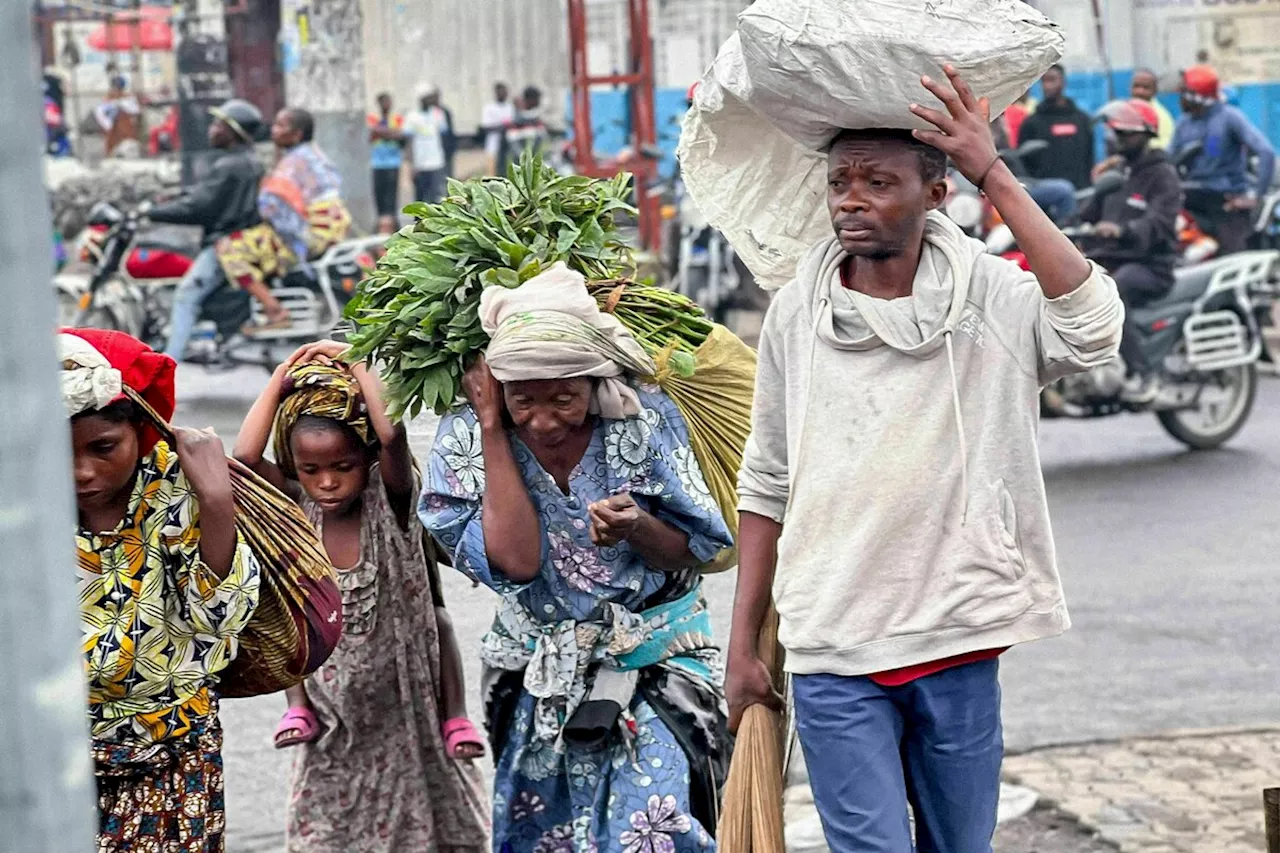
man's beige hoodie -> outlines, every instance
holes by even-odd
[[[793,281],[776,294],[762,331],[752,432],[739,479],[740,509],[784,522],[774,589],[789,672],[867,675],[1056,635],[1070,627],[1057,568],[1037,444],[1040,388],[1052,379],[1101,364],[1115,356],[1125,312],[1113,281],[1096,265],[1086,283],[1064,298],[1045,299],[1035,277],[985,250],[942,215],[930,213],[912,297],[882,301],[841,287],[840,268],[846,256],[834,237],[812,248]]]

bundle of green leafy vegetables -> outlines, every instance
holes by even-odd
[[[353,326],[351,358],[380,361],[387,390],[389,414],[397,420],[430,409],[443,414],[460,400],[462,376],[488,342],[477,315],[480,295],[485,287],[516,287],[560,261],[584,275],[602,308],[613,312],[651,352],[679,353],[670,359],[676,370],[692,370],[691,354],[705,340],[713,325],[693,302],[669,291],[629,281],[636,271],[630,249],[619,239],[615,216],[636,213],[628,202],[630,175],[622,174],[609,180],[560,175],[538,156],[528,154],[510,168],[506,177],[449,182],[447,197],[437,205],[417,204],[405,208],[416,220],[392,238],[373,272],[361,285],[345,311]]]

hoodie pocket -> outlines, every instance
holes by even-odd
[[[1018,540],[1018,528],[1016,506],[1003,479],[996,481],[993,485],[995,510],[994,517],[998,538],[1015,578],[1021,580],[1026,574],[1026,564]]]
[[[952,556],[954,560],[949,623],[956,625],[982,627],[1015,618],[1031,607],[1032,599],[1025,579],[1026,563],[1018,544],[1016,506],[1003,481],[997,480],[974,495],[970,505],[968,523],[961,528],[958,547]]]

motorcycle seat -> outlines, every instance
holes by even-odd
[[[1168,293],[1159,299],[1143,306],[1143,311],[1163,308],[1168,308],[1193,302],[1203,295],[1215,273],[1232,258],[1227,256],[1191,266],[1174,269],[1175,283]]]
[[[198,252],[200,248],[198,244],[187,241],[183,241],[154,237],[144,236],[138,238],[135,244],[136,248],[142,250],[167,252],[193,258]]]

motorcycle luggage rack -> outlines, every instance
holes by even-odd
[[[291,323],[286,326],[256,331],[251,335],[254,341],[266,341],[304,337],[318,337],[329,331],[322,328],[322,321],[326,312],[325,304],[308,288],[294,287],[296,288],[277,288],[272,291],[281,304],[289,312]],[[255,302],[253,320],[256,326],[267,323],[265,314],[260,306]]]
[[[1251,349],[1249,331],[1236,313],[1230,309],[1189,316],[1184,326],[1184,338],[1186,342],[1188,363],[1193,369],[1209,371],[1225,369],[1253,362],[1259,355]]]

